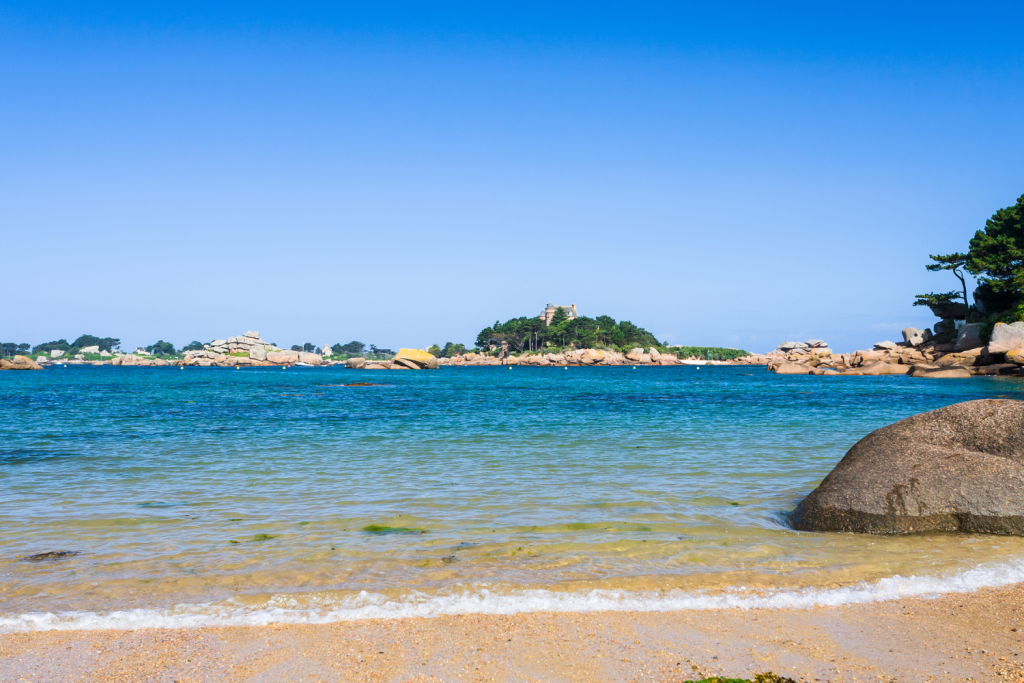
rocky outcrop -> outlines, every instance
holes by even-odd
[[[366,359],[361,357],[357,357],[355,358],[350,358],[345,361],[345,367],[349,369],[364,369],[366,366]]]
[[[392,360],[391,369],[411,369],[415,370],[424,369],[438,369],[438,359],[428,352],[417,349],[401,348]]]
[[[254,351],[258,349],[265,353],[272,351],[281,351],[276,347],[261,340],[259,331],[249,331],[240,336],[216,340],[204,346],[204,350],[220,355],[241,354],[248,354],[251,358]]]
[[[828,349],[828,344],[824,340],[818,339],[810,339],[805,342],[784,341],[769,355],[776,354],[776,355],[803,354],[812,353],[812,350],[823,349]]]
[[[953,343],[940,343],[923,331],[907,327],[904,331],[905,342],[877,342],[872,349],[856,351],[850,354],[835,354],[826,348],[794,346],[792,342],[785,342],[778,348],[793,347],[787,353],[776,351],[767,355],[767,369],[784,374],[797,374],[863,376],[906,374],[912,377],[942,378],[946,379],[968,377],[974,375],[1001,375],[1024,374],[1024,368],[1015,372],[1014,366],[1024,365],[1024,349],[1002,353],[992,351],[991,346],[977,345],[967,339],[961,346],[969,346],[956,351]],[[1003,331],[1000,327],[1000,339],[1007,345],[1015,343],[1018,328]],[[947,368],[964,368],[963,372],[937,372]],[[911,370],[918,365],[933,366],[916,371]],[[999,369],[987,369],[998,364]],[[791,367],[785,364],[795,364],[800,367]],[[929,340],[918,343],[922,339]]]
[[[1024,402],[1009,400],[976,400],[913,416],[875,431],[858,442],[823,481],[796,509],[793,515],[793,526],[798,530],[860,532],[887,534],[939,531],[1024,535],[1024,412]]]
[[[10,359],[4,358],[0,358],[0,370],[41,370],[44,368],[29,357],[21,355],[17,355]]]
[[[903,329],[902,333],[905,343],[912,347],[918,347],[930,341],[933,337],[931,330],[929,329],[920,330],[912,327],[908,327]]]

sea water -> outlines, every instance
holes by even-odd
[[[0,630],[330,621],[366,617],[559,610],[804,606],[963,590],[1024,580],[1024,538],[933,533],[894,537],[793,531],[788,515],[857,441],[871,431],[916,413],[975,398],[1024,398],[1021,379],[922,380],[903,377],[781,377],[755,367],[453,368],[422,372],[358,371],[335,368],[130,368],[57,366],[41,372],[0,372]],[[28,559],[49,550],[79,553],[48,561]]]

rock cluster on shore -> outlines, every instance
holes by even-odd
[[[796,529],[819,531],[846,531],[888,534],[933,531],[948,531],[1024,535],[1024,400],[975,400],[916,415],[877,430],[860,440],[811,494],[795,510],[792,523]]]
[[[390,360],[371,360],[363,358],[332,360],[329,355],[281,349],[262,340],[258,331],[212,342],[200,350],[188,351],[182,360],[167,360],[141,353],[119,355],[108,361],[64,361],[60,363],[149,367],[156,366],[238,367],[245,366],[287,366],[299,364],[311,366],[343,365],[351,369],[435,369],[442,366],[457,367],[516,365],[539,367],[560,366],[688,365],[693,364],[763,366],[778,374],[869,376],[904,374],[924,378],[963,378],[975,375],[1024,375],[1024,321],[1011,324],[996,323],[988,343],[983,342],[981,326],[970,324],[962,327],[955,341],[938,342],[929,330],[903,329],[903,342],[879,341],[872,348],[844,354],[835,354],[824,340],[812,339],[803,342],[785,341],[767,355],[754,354],[726,361],[711,361],[659,352],[656,348],[634,348],[624,353],[615,350],[581,349],[544,353],[507,354],[507,350],[497,355],[471,352],[459,356],[438,358],[423,350],[403,348]],[[20,355],[14,360],[3,360],[0,369],[38,369],[52,360],[41,355],[39,363]]]
[[[42,370],[43,367],[29,357],[21,355],[17,355],[12,358],[0,358],[0,370]]]
[[[262,340],[259,332],[250,331],[242,335],[222,340],[216,340],[205,346],[203,350],[189,351],[178,365],[207,367],[212,366],[224,367],[241,366],[282,366],[300,364],[317,366],[325,363],[324,358],[316,353],[281,349]]]
[[[785,342],[769,355],[767,369],[780,374],[867,376],[902,374],[922,378],[963,378],[975,375],[1024,375],[1024,322],[1009,324],[997,323],[988,344],[982,342],[980,325],[963,325],[955,342],[938,343],[928,330],[903,329],[903,342],[884,341],[876,343],[872,349],[846,354],[834,354],[825,346],[817,347],[807,343],[796,347],[793,342]]]
[[[439,365],[439,360],[431,354],[425,351],[417,349],[400,348],[397,354],[390,360],[368,360],[364,358],[351,358],[345,361],[345,368],[353,369],[382,370],[386,369],[397,370],[412,370],[437,369]]]

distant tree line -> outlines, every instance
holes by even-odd
[[[6,357],[11,357],[15,355],[24,355],[30,350],[30,344],[26,343],[18,343],[9,342],[0,344],[0,348],[2,348],[2,355]]]
[[[100,351],[110,352],[120,347],[120,339],[108,337],[102,338],[92,335],[83,334],[69,344],[65,338],[37,345],[32,348],[32,355],[49,355],[51,351],[58,350],[63,351],[65,355],[71,356],[81,352],[81,349],[94,346],[98,347]]]
[[[522,317],[509,320],[503,323],[496,321],[494,325],[484,329],[477,335],[476,346],[483,349],[506,341],[511,350],[518,352],[543,350],[546,346],[585,348],[610,348],[623,349],[635,347],[653,347],[662,346],[650,332],[628,321],[617,321],[612,317],[604,315],[593,318],[582,316],[570,318],[562,307],[555,311],[550,326],[544,320],[534,317]]]
[[[674,346],[667,348],[671,353],[682,359],[693,357],[706,360],[730,360],[750,355],[748,351],[737,349],[717,347],[687,346]]]
[[[429,347],[427,351],[436,357],[452,358],[458,355],[466,353],[467,349],[465,345],[451,342],[446,342],[446,344],[442,347],[436,344]]]

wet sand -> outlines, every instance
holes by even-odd
[[[472,615],[422,619],[371,620],[320,625],[117,631],[56,631],[0,635],[0,681],[180,681],[424,681],[682,681],[714,674],[746,677],[768,670],[804,681],[1024,681],[1024,584],[968,594],[808,610],[728,610],[700,612]]]

